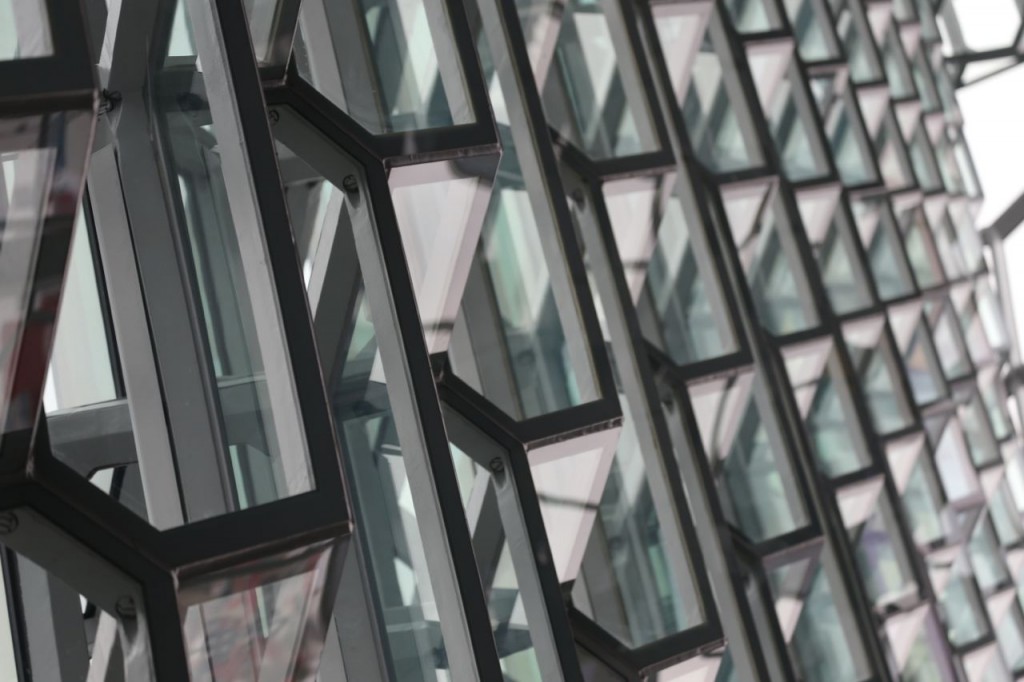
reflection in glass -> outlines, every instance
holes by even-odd
[[[53,55],[53,48],[46,0],[0,0],[0,61],[36,58]]]
[[[865,394],[875,431],[882,435],[890,434],[908,426],[911,419],[905,406],[890,364],[883,349],[889,347],[864,346],[854,343],[848,337],[847,341],[852,363],[859,376],[861,389]]]
[[[1010,576],[992,525],[988,521],[988,515],[986,514],[977,522],[969,543],[970,560],[978,587],[985,593],[1010,582]]]
[[[819,14],[816,3],[812,0],[784,0],[784,5],[797,40],[800,57],[806,62],[812,62],[824,60],[834,57],[834,51],[827,34],[829,22],[828,18]]]
[[[690,387],[690,393],[703,441],[728,519],[756,543],[794,530],[805,523],[804,511],[800,506],[796,482],[784,449],[772,424],[764,420],[760,399],[755,396],[754,377],[748,373],[738,377],[712,381]]]
[[[944,534],[939,502],[935,492],[929,483],[925,469],[925,464],[919,461],[915,466],[907,482],[901,498],[903,510],[906,515],[916,544],[920,546],[926,546],[943,538]]]
[[[951,644],[955,646],[963,646],[976,641],[988,632],[988,627],[980,606],[976,590],[969,576],[957,574],[952,577],[941,600],[941,604],[947,626],[947,633]]]
[[[794,182],[809,180],[827,175],[830,170],[823,151],[820,147],[814,120],[810,118],[812,109],[804,106],[806,95],[800,88],[802,83],[793,67],[775,88],[770,102],[764,104],[764,112],[770,124],[771,131],[786,177]]]
[[[880,506],[859,529],[859,536],[856,541],[856,560],[858,569],[870,599],[876,607],[884,607],[916,592],[916,586],[908,557],[893,527],[894,521],[892,509],[886,499],[882,497]]]
[[[409,131],[472,123],[473,117],[459,63],[452,48],[453,38],[442,3],[428,0],[307,0],[301,3],[295,58],[299,74],[339,108],[373,134]]]

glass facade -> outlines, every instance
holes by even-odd
[[[1024,676],[1024,373],[1006,292],[1002,240],[974,223],[982,198],[963,132],[955,89],[1017,61],[1022,11],[1006,0],[664,0],[0,0],[0,677],[14,681],[163,682],[748,682],[999,682]],[[1006,18],[999,31],[984,31],[984,14]]]

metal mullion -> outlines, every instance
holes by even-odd
[[[718,627],[700,548],[693,528],[687,517],[687,499],[682,487],[678,465],[673,455],[667,429],[656,407],[658,403],[653,383],[647,376],[648,368],[635,308],[622,270],[610,222],[598,182],[592,180],[588,183],[580,178],[586,187],[583,204],[579,207],[582,231],[590,264],[607,322],[620,383],[629,403],[631,417],[638,422],[635,430],[645,464],[646,476],[658,518],[663,526],[662,538],[669,563],[674,566],[677,576],[692,575],[705,621],[715,631]]]

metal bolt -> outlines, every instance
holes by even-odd
[[[270,121],[273,126],[278,123],[280,119],[280,115],[277,109],[269,109],[268,116]]]
[[[493,473],[501,473],[504,469],[504,463],[500,457],[496,457],[489,461],[489,467]]]
[[[11,511],[8,511],[0,513],[0,535],[7,535],[14,532],[19,527],[19,520],[16,514]]]
[[[120,597],[119,597],[115,605],[116,613],[123,618],[132,619],[136,618],[137,614],[136,606],[134,600],[131,596],[125,595]]]
[[[355,176],[350,174],[345,177],[342,182],[342,188],[348,193],[354,193],[358,192],[358,182]]]

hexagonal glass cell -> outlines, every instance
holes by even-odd
[[[37,58],[53,55],[53,48],[46,0],[0,0],[0,61],[4,61]]]
[[[859,235],[868,257],[869,264],[879,297],[883,300],[887,301],[906,296],[914,292],[913,274],[905,258],[895,219],[890,202],[886,200],[868,199],[858,200],[850,202]]]
[[[645,425],[633,419],[626,396],[619,395],[624,414],[623,431],[600,503],[598,518],[591,533],[580,575],[573,587],[573,603],[580,611],[629,648],[638,648],[696,626],[704,621],[700,597],[696,590],[687,548],[674,522],[663,523],[651,487],[643,449],[656,447],[654,433],[637,431]]]
[[[947,634],[951,644],[955,646],[963,646],[977,641],[988,634],[989,628],[982,604],[975,585],[969,573],[957,573],[952,577],[941,597],[941,609],[946,622]],[[962,558],[957,564],[963,566]]]
[[[833,34],[833,27],[825,9],[825,3],[820,3],[815,0],[782,0],[797,40],[800,57],[806,62],[810,63],[834,58],[837,52],[836,39]]]
[[[451,48],[454,42],[446,5],[440,0],[346,0],[342,2],[307,0],[301,4],[294,54],[299,75],[340,109],[373,134],[396,133],[473,123],[474,117],[457,51]]]
[[[642,66],[635,59],[635,46],[617,16],[610,19],[605,16],[606,6],[594,0],[570,0],[564,3],[547,0],[527,0],[516,3],[534,73],[549,123],[556,133],[593,158],[600,159],[633,155],[660,149],[651,108],[638,71]]]
[[[603,196],[619,254],[645,337],[681,365],[723,355],[737,349],[722,286],[710,256],[707,237],[693,219],[680,184],[685,181],[671,173],[663,176],[643,177],[609,181],[603,184]]]
[[[849,215],[846,201],[841,195],[841,186],[824,186],[800,188],[795,191],[797,204],[803,228],[815,257],[822,281],[825,286],[833,311],[838,315],[844,315],[867,307],[871,304],[872,296],[867,283],[867,273],[856,257],[856,235]]]
[[[788,644],[792,662],[800,678],[810,680],[826,680],[863,681],[871,678],[872,672],[854,622],[851,606],[844,591],[838,587],[838,568],[831,552],[826,549],[821,555],[787,564],[773,570],[768,575],[769,583],[775,603],[775,611],[783,637]]]
[[[779,430],[773,419],[763,384],[751,373],[743,373],[734,377],[711,380],[691,385],[689,390],[704,446],[723,505],[726,518],[755,543],[783,535],[806,525],[808,520],[801,502],[800,489]]]
[[[789,64],[773,88],[755,73],[762,105],[784,174],[791,182],[804,182],[822,178],[830,174],[831,170],[825,144],[818,126],[814,103],[806,87],[800,68],[794,60],[785,59]],[[752,68],[756,67],[754,48],[750,47],[748,53]]]
[[[686,128],[698,159],[714,172],[723,173],[755,167],[761,162],[760,144],[757,138],[751,115],[736,73],[720,55],[727,49],[722,38],[712,29],[705,33],[696,57],[685,94],[677,90],[677,96],[682,106]],[[659,29],[659,38],[664,52],[670,52],[665,42],[671,39]]]
[[[829,337],[815,341],[783,348],[783,355],[786,369],[798,411],[804,423],[818,468],[825,475],[834,478],[862,469],[869,463],[866,443],[862,439],[853,402],[853,396],[846,381],[839,358]]]
[[[781,193],[761,181],[741,184],[723,186],[721,190],[728,224],[762,325],[773,334],[783,335],[814,327],[818,322],[818,316],[809,281],[803,267],[794,232],[798,225],[798,218],[791,213]]]
[[[884,492],[877,498],[878,503],[874,511],[865,522],[850,530],[851,540],[855,548],[855,557],[858,570],[870,600],[878,611],[884,612],[889,605],[897,605],[909,599],[916,599],[918,587],[914,577],[910,555],[901,541],[893,506]]]
[[[908,399],[904,394],[898,380],[900,363],[884,331],[886,319],[878,317],[844,325],[843,333],[854,370],[857,374],[861,391],[866,399],[876,433],[883,435],[891,434],[909,426],[912,420]]]

